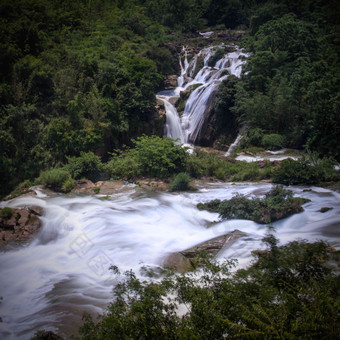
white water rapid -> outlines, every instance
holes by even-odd
[[[4,297],[0,305],[0,339],[28,339],[39,329],[53,330],[66,337],[75,332],[80,323],[81,315],[85,311],[95,314],[100,313],[110,300],[112,288],[120,278],[113,275],[108,269],[111,264],[117,265],[121,270],[132,269],[138,273],[142,265],[160,265],[168,252],[183,250],[201,242],[237,229],[248,233],[248,237],[242,238],[221,253],[220,257],[237,258],[242,266],[249,263],[251,250],[263,248],[261,241],[266,232],[266,227],[247,220],[232,220],[220,222],[209,228],[210,222],[218,219],[217,214],[197,210],[196,204],[217,198],[222,199],[230,198],[237,193],[249,195],[262,195],[271,188],[271,184],[263,183],[242,183],[238,184],[224,183],[203,185],[197,192],[187,193],[160,193],[147,191],[133,185],[128,186],[129,192],[111,195],[108,199],[101,199],[101,195],[91,196],[57,195],[49,196],[40,194],[34,197],[23,197],[0,203],[0,207],[14,207],[37,206],[44,208],[43,225],[38,235],[27,244],[0,250],[0,296]],[[305,211],[274,223],[277,230],[277,236],[283,243],[300,238],[312,241],[319,240],[327,240],[335,248],[340,249],[340,229],[339,222],[340,204],[339,193],[316,187],[307,188],[293,187],[294,194],[312,200],[304,206]],[[321,207],[333,208],[325,213],[319,212]]]
[[[181,74],[178,78],[178,86],[172,91],[163,91],[158,93],[157,98],[164,102],[166,113],[165,135],[174,139],[178,139],[181,144],[195,143],[206,117],[207,110],[213,101],[214,96],[220,84],[223,80],[227,79],[229,75],[241,76],[242,66],[245,62],[244,58],[249,56],[236,46],[227,46],[223,44],[219,46],[209,47],[202,50],[188,63],[187,51],[183,47],[184,55],[184,60],[180,57]],[[184,91],[194,84],[198,86],[190,95],[187,101],[182,117],[180,117],[171,99],[180,97],[180,91]],[[233,52],[226,52],[221,59],[218,60],[213,67],[208,66],[209,59],[215,54],[217,50],[234,48]],[[204,66],[195,74],[197,63],[202,58],[204,62]]]

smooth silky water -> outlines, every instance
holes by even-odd
[[[272,186],[266,183],[243,183],[237,184],[215,183],[202,186],[197,192],[187,193],[161,193],[146,191],[136,186],[130,185],[130,191],[113,195],[108,199],[102,199],[101,196],[43,195],[38,191],[39,197],[21,197],[8,202],[2,202],[0,207],[7,206],[14,207],[37,206],[44,208],[43,225],[39,233],[30,243],[16,247],[3,250],[0,254],[0,294],[3,298],[0,308],[0,315],[3,321],[0,325],[0,339],[28,339],[39,329],[50,329],[67,336],[75,332],[80,323],[83,312],[88,312],[94,315],[100,313],[111,300],[113,287],[120,279],[109,270],[110,265],[117,265],[122,271],[132,269],[139,275],[141,266],[159,266],[168,253],[185,249],[204,241],[237,229],[246,232],[248,236],[241,239],[220,253],[219,257],[236,258],[241,266],[247,265],[251,259],[251,250],[264,248],[261,240],[267,231],[266,226],[243,220],[227,220],[208,227],[214,221],[218,220],[218,214],[197,210],[196,204],[217,198],[228,199],[238,193],[250,196],[265,194]],[[274,223],[276,234],[282,243],[297,239],[315,240],[326,240],[335,248],[340,249],[340,195],[332,191],[315,187],[293,187],[292,189],[297,196],[308,198],[312,201],[304,205],[305,211]],[[334,208],[323,214],[317,211],[322,207]]]
[[[231,75],[240,77],[242,70],[242,66],[249,54],[245,53],[237,46],[227,46],[221,43],[221,45],[206,48],[202,50],[188,62],[187,51],[183,47],[184,57],[184,61],[180,57],[179,62],[181,73],[178,78],[177,87],[172,91],[162,91],[157,94],[157,98],[163,101],[165,106],[166,114],[165,135],[178,141],[182,144],[195,144],[201,129],[206,118],[206,114],[219,86],[223,80],[225,80]],[[171,102],[171,98],[178,98],[181,92],[187,89],[192,85],[199,85],[190,95],[186,103],[182,117],[180,117],[175,107]],[[232,52],[227,52],[217,61],[213,67],[208,66],[209,58],[220,48],[229,48],[231,47],[236,50]],[[195,76],[194,72],[199,58],[203,58],[203,66]]]

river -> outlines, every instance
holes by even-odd
[[[119,278],[109,271],[110,265],[116,265],[122,270],[133,269],[137,274],[143,265],[155,266],[160,265],[168,253],[188,248],[196,244],[236,229],[246,232],[248,236],[239,240],[228,249],[219,254],[220,258],[226,257],[238,259],[240,267],[249,264],[252,250],[264,248],[261,239],[266,233],[266,227],[247,220],[232,220],[220,222],[209,228],[210,223],[219,219],[217,214],[198,210],[195,204],[217,198],[222,199],[230,198],[238,193],[250,196],[262,195],[273,186],[267,183],[211,183],[200,187],[196,192],[179,193],[153,192],[128,183],[128,192],[112,195],[105,199],[101,195],[89,196],[80,196],[56,194],[46,195],[39,191],[37,197],[20,197],[8,202],[1,202],[0,206],[20,207],[31,206],[43,207],[43,225],[37,236],[30,242],[22,246],[4,250],[0,254],[0,294],[3,298],[0,308],[0,339],[28,339],[39,329],[53,330],[62,335],[70,336],[81,323],[82,312],[86,311],[96,315],[110,302],[112,289]],[[276,235],[282,243],[297,239],[316,240],[327,240],[335,249],[340,249],[340,193],[316,187],[291,187],[296,195],[312,200],[305,204],[303,212],[274,223]],[[318,211],[323,207],[333,208],[325,213]]]

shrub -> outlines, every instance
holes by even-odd
[[[208,153],[197,150],[194,154],[189,156],[187,163],[187,173],[193,177],[208,176],[213,176],[221,180],[225,180],[226,179],[234,181],[253,180],[257,180],[264,175],[260,173],[259,166],[257,163],[250,163],[235,161],[237,162],[231,162],[227,159],[223,158],[216,154]]]
[[[256,162],[251,163],[243,162],[238,162],[238,170],[231,178],[232,181],[240,181],[255,180],[259,178],[260,177],[259,166]]]
[[[139,164],[136,157],[135,152],[129,151],[121,155],[117,155],[111,158],[111,160],[107,163],[106,168],[111,177],[116,178],[120,178],[124,179],[129,180],[140,175],[140,171]]]
[[[242,149],[246,148],[250,146],[254,146],[261,147],[262,145],[262,140],[264,133],[262,129],[258,128],[253,128],[248,131],[246,137],[241,140],[240,145]]]
[[[249,268],[232,273],[234,263],[229,260],[220,261],[201,258],[199,275],[187,274],[169,275],[158,280],[142,280],[131,271],[127,271],[121,281],[113,291],[114,297],[104,314],[94,321],[90,315],[85,316],[83,325],[80,330],[79,338],[85,340],[114,338],[117,334],[124,339],[222,339],[226,337],[233,339],[272,339],[276,338],[295,339],[301,338],[310,339],[324,338],[335,339],[340,332],[339,295],[339,279],[333,270],[327,268],[327,261],[331,256],[325,243],[319,242],[312,244],[304,242],[293,242],[283,246],[278,246],[275,237],[267,237],[265,241],[270,247],[266,254],[258,254]],[[184,316],[179,316],[178,311],[181,305],[186,305],[187,311]],[[115,274],[120,275],[118,267],[111,267]]]
[[[13,209],[8,207],[5,207],[1,209],[0,212],[1,217],[8,219],[12,217],[13,213]]]
[[[70,179],[71,177],[69,173],[65,170],[60,168],[55,168],[53,169],[47,170],[41,173],[39,177],[37,178],[36,182],[37,184],[41,184],[56,191],[64,191],[63,188],[64,183]]]
[[[287,159],[281,162],[280,167],[274,170],[273,175],[273,181],[277,183],[281,183],[286,185],[309,184],[315,184],[326,181],[336,181],[340,180],[340,172],[334,169],[334,163],[331,159],[325,158],[321,160],[319,159],[310,159],[308,156],[296,161],[291,159]]]
[[[74,180],[70,177],[68,177],[65,182],[64,182],[62,186],[62,190],[67,193],[71,191],[75,186],[75,184]]]
[[[263,136],[262,140],[262,144],[266,149],[271,150],[278,150],[282,148],[284,143],[284,137],[278,134],[267,134]]]
[[[174,174],[185,170],[187,160],[189,156],[185,149],[178,145],[176,145],[172,139],[167,137],[149,136],[142,136],[133,141],[136,147],[128,150],[122,154],[114,156],[108,163],[106,167],[111,176],[116,177],[130,179],[140,175],[161,178],[166,178]]]
[[[101,171],[103,171],[103,165],[99,157],[92,152],[84,153],[86,152],[81,152],[81,157],[67,157],[68,163],[63,168],[70,173],[73,178],[78,179],[85,177],[92,180],[96,179]]]
[[[218,212],[221,218],[240,219],[248,219],[253,220],[258,223],[269,223],[302,211],[301,205],[309,201],[302,198],[294,198],[293,194],[290,190],[286,190],[281,186],[276,186],[266,194],[263,199],[257,198],[249,199],[244,196],[238,194],[231,199],[222,201],[216,200],[203,204],[201,203],[197,205],[198,209],[202,210],[204,209],[213,212]]]
[[[142,136],[135,141],[136,157],[141,169],[143,175],[165,178],[172,174],[180,172],[184,170],[188,156],[186,150],[179,145],[175,144],[173,139],[167,137],[149,136]]]
[[[170,186],[170,191],[182,191],[189,190],[190,188],[189,184],[191,179],[190,178],[186,173],[180,172],[182,173],[177,174],[174,179]]]
[[[26,180],[22,182],[18,185],[16,189],[20,191],[21,190],[23,190],[28,188],[32,186],[32,182],[28,179],[26,179]]]
[[[189,173],[192,177],[197,178],[201,177],[203,174],[202,163],[200,159],[195,155],[190,155],[187,160],[186,165],[186,172]]]

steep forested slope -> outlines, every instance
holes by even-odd
[[[0,161],[1,195],[5,194],[22,180],[36,178],[41,170],[63,164],[68,156],[78,156],[82,152],[92,151],[105,159],[112,150],[130,142],[131,138],[145,133],[149,134],[162,133],[162,123],[157,121],[155,109],[155,94],[165,74],[173,73],[176,60],[167,46],[169,42],[180,41],[185,33],[195,32],[199,29],[249,28],[249,34],[243,45],[254,53],[241,80],[221,87],[216,108],[218,135],[229,134],[229,115],[241,125],[246,124],[260,135],[274,133],[283,134],[286,146],[305,147],[339,158],[340,149],[337,139],[339,132],[339,6],[337,1],[311,0],[296,3],[292,1],[202,0],[140,0],[116,1],[94,0],[90,1],[4,0],[0,3],[1,22],[0,58],[2,67],[0,91]]]
[[[0,93],[1,101],[1,156],[0,163],[2,184],[0,193],[4,193],[20,180],[36,177],[41,169],[54,166],[65,161],[65,156],[78,155],[82,151],[93,151],[103,156],[109,151],[143,132],[155,133],[153,126],[154,117],[155,93],[162,79],[160,73],[171,67],[172,57],[169,51],[161,47],[165,32],[164,28],[144,15],[144,9],[127,3],[121,6],[115,2],[95,1],[89,2],[32,0],[22,1],[1,1],[1,58],[2,68]]]
[[[239,85],[236,97],[235,109],[240,120],[252,128],[257,128],[257,134],[270,133],[276,133],[284,135],[284,144],[290,147],[307,148],[318,151],[323,155],[331,155],[339,160],[340,150],[337,140],[340,132],[340,99],[339,94],[340,82],[339,49],[340,34],[339,25],[339,4],[334,1],[307,1],[295,3],[289,1],[265,3],[254,7],[250,19],[250,35],[244,45],[254,53],[246,68],[247,74]]]

